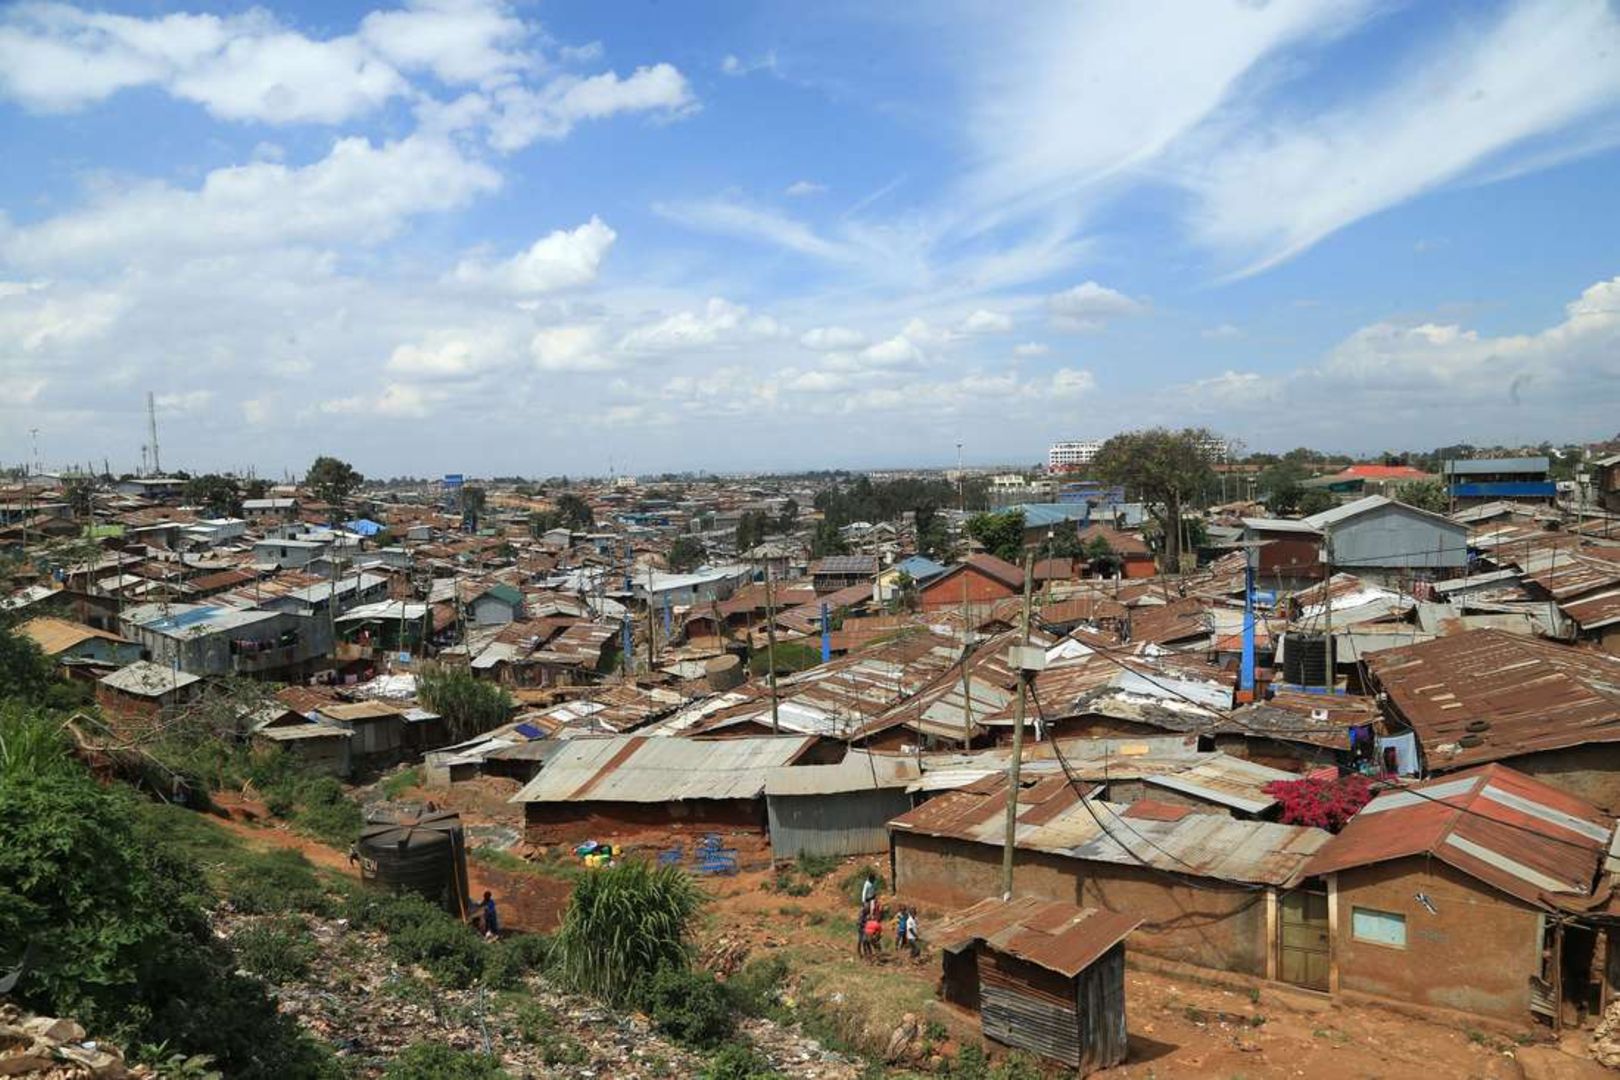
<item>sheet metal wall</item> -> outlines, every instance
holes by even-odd
[[[887,852],[889,848],[887,823],[910,809],[910,800],[903,787],[810,796],[769,796],[767,800],[771,843],[774,859],[790,860],[801,854],[838,856]]]
[[[1124,987],[1124,945],[1118,944],[1073,980],[979,945],[978,950],[982,1028],[985,1036],[1005,1045],[1029,1051],[1062,1062],[1085,1073],[1119,1064],[1128,1055]]]

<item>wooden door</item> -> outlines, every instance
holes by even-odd
[[[1280,955],[1282,980],[1306,988],[1324,991],[1329,990],[1329,957],[1328,908],[1326,892],[1299,889],[1281,895],[1280,904]]]

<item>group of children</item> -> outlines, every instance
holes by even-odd
[[[881,952],[884,915],[875,878],[869,875],[863,884],[861,908],[857,923],[858,955],[864,959],[873,959]],[[910,906],[901,906],[895,917],[895,950],[909,949],[914,959],[920,955],[919,927],[915,912]]]

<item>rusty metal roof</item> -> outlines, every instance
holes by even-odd
[[[1620,622],[1620,587],[1581,596],[1578,600],[1560,603],[1560,610],[1584,630],[1594,629]]]
[[[760,797],[772,770],[793,762],[816,741],[814,736],[757,737],[717,741],[631,736],[568,739],[565,747],[549,759],[540,774],[509,800],[514,803],[607,801],[644,803],[702,799],[750,799]]]
[[[1207,602],[1198,597],[1183,597],[1161,605],[1141,606],[1131,609],[1128,625],[1130,641],[1168,644],[1211,635],[1215,626]]]
[[[46,656],[53,657],[87,640],[100,639],[123,644],[130,644],[129,640],[119,635],[66,619],[50,616],[39,616],[22,623],[16,630],[35,642]]]
[[[943,948],[954,949],[981,940],[986,946],[1070,978],[1079,974],[1121,941],[1143,920],[1106,910],[1029,897],[1018,897],[1010,899],[988,898],[941,920],[930,936]]]
[[[1554,599],[1560,601],[1570,600],[1598,590],[1605,590],[1620,584],[1620,565],[1601,559],[1589,559],[1577,554],[1565,552],[1537,560],[1533,571],[1525,575],[1525,580],[1537,586]]]
[[[1614,829],[1614,822],[1591,804],[1498,763],[1384,793],[1373,800],[1309,863],[1309,874],[1323,874],[1419,854],[1430,855],[1507,894],[1536,905],[1552,906],[1544,897],[1559,894],[1591,895]]]
[[[1413,645],[1379,651],[1364,657],[1368,671],[1398,717],[1415,730],[1430,771],[1450,770],[1549,749],[1620,740],[1620,659],[1598,652],[1489,629],[1480,629]]]
[[[1162,871],[1250,884],[1290,885],[1301,877],[1306,863],[1331,836],[1325,830],[1236,819],[1218,814],[1191,814],[1175,822],[1125,817],[1125,807],[1091,799],[1087,810],[1064,775],[1048,775],[1021,787],[1015,846],[1086,861],[1149,866]],[[889,823],[891,829],[1000,847],[1003,842],[1007,778],[994,775],[935,798]]]

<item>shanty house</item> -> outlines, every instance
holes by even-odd
[[[1331,836],[1323,830],[1171,809],[1170,814],[1097,800],[1089,787],[1083,800],[1068,777],[1060,773],[1021,783],[1018,805],[1014,889],[1017,894],[1128,913],[1143,919],[1133,947],[1151,956],[1260,977],[1276,977],[1279,955],[1271,918],[1279,898],[1301,881],[1306,863]],[[934,798],[890,823],[891,865],[898,893],[905,897],[940,906],[965,906],[1001,893],[1001,870],[1007,800],[1007,777],[995,775]]]
[[[801,855],[844,856],[885,852],[888,848],[887,822],[911,809],[907,786],[921,775],[915,758],[851,749],[838,764],[787,766],[770,771],[765,788],[773,861],[791,861]]]
[[[1098,521],[1079,530],[1077,537],[1082,544],[1093,545],[1101,540],[1118,559],[1120,576],[1127,578],[1143,578],[1153,576],[1156,572],[1156,562],[1151,549],[1138,534],[1117,529]]]
[[[1128,1050],[1124,982],[1126,937],[1141,921],[1128,915],[1030,897],[986,899],[942,921],[932,935],[942,954],[942,995],[947,1001],[979,1012],[984,1036],[1002,1044],[1056,1060],[1084,1074],[1123,1063]]]
[[[810,575],[815,592],[819,595],[834,592],[857,585],[870,584],[878,571],[878,558],[872,555],[836,555],[823,558],[810,566]]]
[[[1254,547],[1257,581],[1266,586],[1295,589],[1321,578],[1328,564],[1372,580],[1393,583],[1422,575],[1435,580],[1462,574],[1468,566],[1468,527],[1445,517],[1374,494],[1298,520],[1246,518],[1244,539]]]
[[[50,616],[38,616],[18,626],[18,632],[34,641],[48,658],[72,672],[75,668],[118,668],[141,659],[141,645],[118,635],[69,620]]]
[[[191,702],[201,693],[202,680],[197,676],[172,667],[140,659],[101,678],[96,685],[96,701],[109,716],[127,720],[155,720],[163,711]]]
[[[1612,928],[1605,951],[1594,925],[1582,917],[1595,899],[1606,901],[1608,885],[1597,895],[1600,875],[1615,823],[1594,806],[1497,763],[1379,795],[1318,851],[1306,869],[1311,878],[1325,880],[1325,929],[1330,991],[1353,991],[1523,1023],[1535,1015],[1558,1021],[1567,1013],[1600,1009],[1604,977],[1596,960],[1620,945]],[[1609,963],[1612,994],[1615,964]]]
[[[1620,809],[1620,664],[1620,658],[1589,648],[1578,648],[1492,629],[1481,629],[1369,654],[1364,661],[1372,689],[1384,695],[1390,718],[1414,733],[1426,773],[1447,773],[1498,761],[1609,811]]]
[[[480,626],[491,626],[508,624],[521,617],[523,605],[523,594],[513,586],[505,584],[496,584],[484,590],[471,600],[470,607],[473,624]]]
[[[997,602],[1019,594],[1023,585],[1022,569],[991,554],[977,553],[954,565],[918,590],[919,605],[925,612],[956,608],[965,603],[975,612],[986,612]]]
[[[268,706],[247,718],[251,740],[260,747],[275,747],[296,758],[307,768],[316,773],[344,777],[349,776],[352,768],[351,747],[355,733],[349,728],[336,724],[313,721],[287,706],[277,704]]]
[[[388,761],[400,755],[406,744],[404,711],[400,707],[380,701],[363,701],[321,706],[316,715],[317,720],[345,729],[352,734],[351,752],[355,759],[369,763]]]
[[[546,760],[539,774],[510,800],[523,806],[526,832],[532,841],[544,843],[619,836],[648,829],[690,829],[697,832],[726,828],[766,832],[768,824],[764,793],[771,771],[790,764],[826,762],[821,739],[810,735],[707,741],[673,737],[575,738]]]

